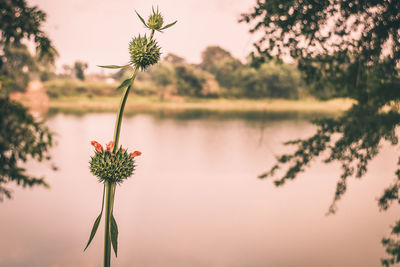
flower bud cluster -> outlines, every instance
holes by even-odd
[[[95,149],[95,155],[91,157],[89,164],[90,169],[91,173],[95,175],[102,182],[107,181],[115,183],[122,183],[124,179],[126,179],[132,175],[135,168],[134,161],[134,157],[141,155],[141,152],[137,151],[130,154],[124,149],[121,147],[113,154],[114,141],[109,142],[106,146],[106,150],[104,151],[102,146],[96,141],[91,142]]]

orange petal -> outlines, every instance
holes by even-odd
[[[95,150],[99,153],[103,153],[103,149],[101,145],[99,145],[95,147]]]
[[[133,157],[140,156],[142,153],[140,151],[133,151],[135,152],[131,153],[130,158],[135,158]]]
[[[114,141],[110,141],[106,146],[106,151],[111,152],[112,148],[113,150],[114,145]]]
[[[103,152],[103,148],[102,147],[99,143],[95,141],[91,141],[92,147],[93,145],[95,149],[98,153],[102,153]]]
[[[97,144],[99,144],[99,143],[95,141],[91,141],[91,145],[94,146]]]

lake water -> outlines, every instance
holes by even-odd
[[[368,174],[361,180],[351,179],[346,196],[338,203],[339,209],[336,215],[325,216],[332,199],[340,169],[338,165],[325,165],[317,161],[304,173],[295,180],[278,189],[268,180],[261,180],[256,177],[274,163],[274,155],[289,150],[281,144],[287,140],[312,135],[314,128],[305,115],[280,113],[252,114],[206,114],[194,112],[190,114],[132,114],[124,118],[121,135],[121,144],[131,150],[140,150],[144,154],[136,159],[137,169],[133,177],[117,188],[114,213],[119,226],[119,256],[112,259],[112,266],[163,267],[258,267],[319,266],[356,267],[380,266],[380,260],[385,254],[380,239],[389,234],[391,225],[397,220],[400,209],[395,206],[385,212],[379,212],[376,199],[393,179],[398,153],[389,146],[384,146],[381,154],[370,164]],[[102,266],[103,244],[103,222],[89,250],[83,253],[93,222],[101,208],[102,185],[88,171],[88,159],[94,153],[89,141],[96,140],[104,144],[112,139],[115,115],[106,113],[72,114],[55,113],[46,122],[57,134],[58,144],[52,149],[53,163],[28,163],[28,173],[45,176],[52,188],[22,189],[14,186],[14,199],[0,203],[0,266],[12,267],[21,266],[37,267],[50,266]],[[52,171],[51,164],[58,165],[59,171]]]

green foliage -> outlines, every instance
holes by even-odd
[[[232,72],[234,76],[230,81],[240,89],[240,95],[250,98],[275,98],[298,99],[302,92],[304,86],[299,74],[292,65],[291,65],[271,60],[262,64],[257,69],[248,65],[238,69],[236,71]]]
[[[125,65],[121,66],[117,65],[98,65],[98,67],[112,69],[119,69],[124,68],[130,65]]]
[[[180,95],[183,95],[197,97],[215,97],[219,95],[220,88],[218,84],[215,80],[213,76],[207,72],[201,70],[197,68],[187,65],[176,65],[175,68],[175,73],[177,93]]]
[[[116,257],[117,257],[118,243],[118,227],[115,219],[113,214],[111,214],[111,223],[110,230],[112,246]]]
[[[47,153],[52,143],[52,133],[41,123],[36,121],[27,111],[23,106],[18,103],[12,101],[8,98],[0,97],[0,108],[1,112],[0,121],[0,200],[3,200],[4,197],[11,198],[11,191],[4,186],[8,183],[13,182],[24,187],[31,187],[37,185],[48,187],[43,178],[33,177],[26,173],[21,163],[25,162],[29,159],[34,159],[41,161],[47,158]]]
[[[29,78],[29,72],[39,69],[36,63],[41,63],[46,65],[53,62],[58,53],[47,36],[40,28],[41,24],[45,21],[46,17],[45,13],[36,7],[29,7],[25,0],[14,1],[10,0],[3,0],[0,4],[0,51],[4,51],[0,55],[0,76],[5,76],[12,80],[7,86],[3,85],[3,89],[7,91],[22,91],[26,88]],[[36,48],[36,57],[33,57],[23,43],[23,41],[28,39],[32,41]]]
[[[0,56],[0,60],[3,60],[4,63],[0,69],[0,73],[5,76],[6,76],[13,81],[6,87],[3,88],[8,91],[25,91],[30,78],[29,73],[37,68],[36,63],[34,59],[29,52],[25,45],[19,44],[21,45],[8,45],[4,47],[4,55]]]
[[[240,74],[243,69],[247,68],[247,66],[243,65],[238,59],[231,57],[215,61],[213,65],[210,68],[209,72],[213,74],[220,85],[222,87],[229,89],[237,87],[242,87],[240,82],[243,82],[242,78]],[[245,87],[241,89],[246,90]]]
[[[266,95],[271,98],[282,98],[295,99],[299,98],[300,93],[303,86],[302,81],[298,72],[293,65],[286,64],[273,61],[269,61],[261,65],[259,71],[261,78],[260,84],[267,84],[267,90]]]
[[[185,64],[185,60],[184,58],[172,53],[168,53],[164,58],[164,61],[168,62],[172,64]]]
[[[200,65],[201,68],[212,73],[218,61],[229,59],[233,59],[232,55],[226,50],[218,46],[208,46],[202,53],[202,61]]]
[[[36,7],[28,7],[25,0],[14,1],[10,0],[3,0],[0,4],[0,51],[4,52],[0,54],[0,86],[1,90],[0,105],[0,201],[5,197],[11,198],[11,191],[5,187],[7,183],[13,182],[24,187],[37,185],[48,186],[43,178],[30,176],[21,165],[29,159],[41,161],[48,158],[47,153],[52,143],[52,134],[42,123],[35,120],[23,106],[10,100],[7,93],[16,90],[24,90],[29,80],[28,72],[35,68],[35,59],[31,56],[26,47],[22,42],[28,39],[32,41],[36,48],[37,59],[45,64],[53,62],[57,52],[48,38],[40,28],[41,24],[45,21],[46,15]]]
[[[292,65],[273,60],[269,60],[261,65],[259,68],[255,68],[249,64],[244,64],[234,57],[227,51],[217,46],[206,48],[202,55],[203,61],[197,66],[186,63],[182,57],[172,54],[167,54],[162,61],[145,72],[139,73],[136,93],[143,94],[153,94],[160,90],[162,97],[167,90],[170,93],[176,93],[181,96],[202,97],[217,97],[221,96],[230,97],[263,98],[279,98],[296,99],[306,94],[305,86],[298,70]],[[129,76],[132,70],[128,69],[121,69],[114,77],[122,80]]]
[[[40,71],[39,76],[40,81],[45,82],[55,78],[56,76],[56,74],[52,71],[48,69],[43,69],[45,70]]]
[[[94,237],[96,233],[101,220],[102,215],[103,211],[103,206],[101,212],[95,220],[92,228],[88,242],[85,248],[84,247],[84,252],[87,249]],[[103,198],[103,202],[104,204],[104,200]]]
[[[115,90],[116,84],[114,83],[109,84],[104,82],[87,81],[83,81],[72,79],[64,78],[66,79],[56,79],[50,80],[45,82],[45,86],[47,94],[52,98],[57,98],[65,96],[97,96],[116,95],[118,92]]]
[[[88,64],[84,62],[78,61],[77,60],[74,64],[74,71],[76,78],[78,78],[80,80],[85,80],[85,72],[88,67]]]
[[[214,75],[220,86],[227,89],[225,95],[230,96],[254,98],[278,98],[297,99],[303,87],[302,81],[299,72],[291,65],[273,60],[269,60],[260,65],[256,68],[250,64],[243,64],[237,59],[232,56],[229,52],[218,46],[212,46],[205,49],[202,55],[202,61],[200,67]]]
[[[200,96],[202,88],[202,82],[201,78],[198,74],[194,68],[188,67],[190,66],[180,65],[182,66],[177,66],[175,70],[176,74],[177,82],[177,90],[178,94],[182,95],[195,96]]]
[[[53,46],[50,40],[40,28],[41,24],[46,21],[46,14],[35,6],[31,7],[27,6],[26,0],[20,0],[16,1],[12,0],[2,0],[0,6],[1,7],[0,18],[1,23],[0,28],[1,32],[0,37],[0,46],[17,45],[21,44],[24,39],[29,39],[33,41],[35,45],[37,53],[41,59],[46,58],[52,61],[57,56],[57,52]],[[0,56],[0,69],[4,61],[4,56]]]
[[[395,226],[392,227],[391,237],[389,238],[384,238],[382,239],[382,243],[386,248],[386,252],[391,256],[390,258],[382,259],[381,261],[382,265],[388,267],[395,264],[400,262],[400,242],[399,238],[400,232],[400,221],[397,221],[395,225]]]
[[[245,64],[235,58],[227,51],[219,47],[209,47],[202,53],[203,61],[198,65],[187,63],[184,58],[170,53],[166,55],[162,61],[137,74],[134,92],[139,95],[152,95],[159,94],[163,100],[165,95],[177,94],[181,96],[200,97],[233,97],[238,98],[242,97],[249,98],[276,98],[297,99],[307,95],[307,91],[299,72],[294,65],[273,60],[269,60],[261,64],[256,68],[249,63]],[[48,81],[48,92],[51,97],[79,95],[78,87],[83,87],[87,90],[81,93],[93,95],[115,94],[108,89],[109,85],[104,82],[93,83],[89,81],[85,84],[70,80],[64,84],[60,81]],[[99,66],[104,68],[121,69],[111,76],[122,83],[122,89],[128,85],[134,69],[128,65],[121,66],[120,65]],[[92,88],[102,87],[105,91],[98,90],[94,91]],[[66,68],[66,73],[70,72],[69,68]],[[143,61],[145,57],[140,57]]]
[[[175,69],[173,65],[171,63],[163,61],[158,64],[151,69],[150,73],[150,77],[153,82],[158,86],[161,87],[165,87],[176,84],[175,73]]]
[[[274,1],[259,1],[251,12],[242,16],[242,21],[252,24],[251,32],[262,32],[263,36],[255,44],[258,53],[253,53],[254,65],[258,66],[269,58],[290,56],[296,60],[298,68],[314,94],[322,98],[337,96],[348,97],[355,100],[356,104],[339,118],[315,121],[317,127],[316,134],[307,139],[290,141],[285,144],[297,146],[294,153],[280,156],[276,165],[260,177],[275,176],[280,167],[287,167],[275,181],[275,185],[282,185],[287,180],[292,180],[309,165],[314,158],[324,155],[329,155],[323,160],[326,164],[337,160],[342,166],[343,172],[338,182],[333,202],[329,210],[330,214],[336,211],[336,203],[346,191],[348,178],[352,176],[360,178],[366,173],[368,162],[378,154],[381,142],[386,141],[395,146],[399,142],[395,130],[400,122],[400,115],[397,107],[400,97],[399,63],[400,59],[400,2],[388,0],[354,2],[350,0],[324,1],[290,1],[284,2]],[[394,201],[399,202],[400,172],[397,169],[394,184],[387,189],[379,200],[379,204],[384,211]],[[385,238],[382,243],[393,258],[382,260],[382,264],[388,266],[399,262],[400,243]]]

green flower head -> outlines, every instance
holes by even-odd
[[[152,8],[152,13],[149,17],[147,23],[145,21],[139,14],[139,13],[135,11],[137,15],[141,21],[144,25],[146,27],[152,30],[155,30],[161,32],[161,31],[170,27],[174,25],[178,21],[175,21],[163,27],[164,20],[163,17],[159,11],[157,6],[157,10],[154,10],[154,8]]]
[[[112,141],[107,145],[107,149],[104,151],[102,147],[98,142],[92,141],[92,145],[94,146],[96,151],[94,156],[92,156],[89,165],[91,173],[97,177],[100,182],[109,181],[109,182],[122,183],[126,179],[130,177],[133,173],[135,168],[134,161],[134,157],[141,155],[141,152],[137,151],[130,154],[124,149],[121,147],[113,154],[112,150],[114,143]]]
[[[143,37],[139,36],[133,38],[129,45],[129,50],[131,58],[131,64],[139,67],[143,70],[152,65],[157,63],[160,58],[160,49],[158,46],[156,41],[152,39],[151,40],[147,40],[146,35]]]
[[[159,13],[158,8],[157,6],[157,11],[154,11],[154,7],[152,10],[153,13],[149,16],[147,23],[148,27],[151,29],[156,30],[160,30],[162,27],[164,21],[162,16],[160,12]]]

